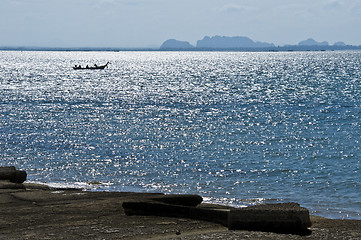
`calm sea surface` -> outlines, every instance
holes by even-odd
[[[64,186],[78,186],[97,191],[132,191],[201,194],[206,201],[241,206],[263,203],[294,201],[309,209],[313,214],[334,218],[361,219],[361,52],[290,52],[268,53],[190,52],[40,52],[0,51],[0,165],[13,165],[28,172],[28,180]],[[112,63],[107,70],[72,70],[74,64],[105,64],[108,60]]]

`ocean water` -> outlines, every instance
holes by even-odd
[[[46,52],[0,51],[0,165],[13,165],[28,172],[28,181],[47,183],[58,186],[76,186],[96,191],[127,191],[201,194],[206,201],[239,206],[294,201],[309,209],[312,214],[339,219],[361,219],[361,146],[361,52],[289,52],[255,53],[229,52]],[[109,69],[76,71],[71,68],[76,64],[104,64],[111,61]]]

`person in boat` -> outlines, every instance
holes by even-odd
[[[95,67],[98,67],[97,64],[94,64]]]
[[[86,65],[86,69],[90,68],[88,67],[90,66]]]

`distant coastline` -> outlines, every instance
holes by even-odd
[[[277,46],[272,43],[260,42],[256,42],[247,37],[236,36],[234,37],[218,36],[210,37],[206,36],[202,40],[198,40],[196,46],[191,45],[188,41],[181,41],[174,39],[168,39],[159,47],[140,48],[94,47],[49,47],[27,46],[0,46],[0,51],[108,51],[112,52],[123,51],[192,51],[196,52],[209,51],[240,52],[276,52],[299,51],[331,51],[354,50],[361,50],[361,45],[348,45],[340,41],[331,45],[326,41],[318,42],[311,38],[300,42],[296,45],[291,45]]]
[[[333,51],[356,50],[361,50],[361,46],[354,46],[350,45],[344,46],[301,46],[293,45],[291,46],[280,46],[261,48],[245,48],[247,47],[241,48],[201,48],[181,49],[173,48],[163,49],[159,49],[156,51],[192,51],[196,52],[209,51],[213,51],[236,52],[281,52],[304,51]]]
[[[346,45],[344,42],[339,41],[331,45],[326,41],[318,42],[311,38],[306,39],[308,40],[301,41],[296,45],[291,45],[277,46],[273,43],[261,42],[254,41],[248,37],[238,36],[231,37],[223,36],[216,36],[210,37],[206,36],[201,40],[197,40],[196,46],[192,46],[189,42],[183,41],[179,41],[175,39],[171,39],[167,40],[161,45],[160,50],[175,51],[261,51],[259,52],[268,51],[323,51],[346,50],[361,50],[361,46]]]
[[[200,52],[206,52],[211,51],[218,52],[216,51],[225,52],[281,52],[304,51],[334,51],[357,50],[361,50],[361,46],[356,46],[348,45],[343,47],[335,46],[328,46],[324,47],[314,46],[310,47],[292,46],[280,46],[269,48],[201,48],[183,49],[171,48],[167,49],[151,48],[98,48],[67,48],[45,47],[0,47],[0,51],[69,51],[90,52],[95,51],[110,52],[114,52],[129,51],[127,52],[136,51],[152,51],[156,52],[175,51]]]

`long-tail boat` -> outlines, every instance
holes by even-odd
[[[93,65],[95,66],[90,66],[86,65],[86,67],[82,67],[81,65],[76,65],[72,68],[75,70],[87,70],[87,69],[89,70],[104,69],[107,67],[109,66],[107,65],[111,62],[107,62],[105,65],[101,65],[99,66],[95,64]]]

